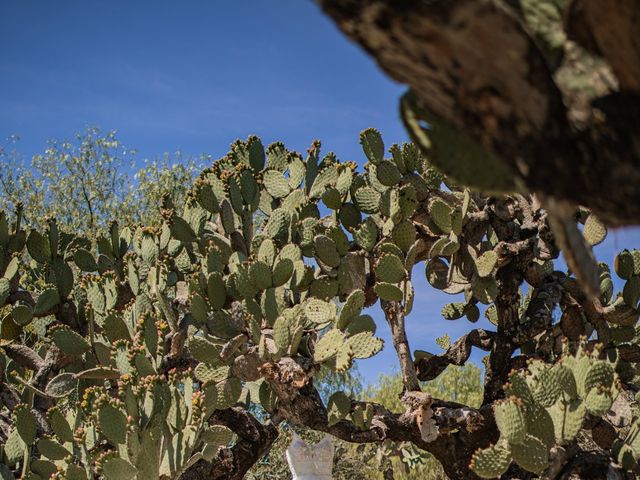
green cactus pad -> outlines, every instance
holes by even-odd
[[[634,272],[634,258],[631,252],[625,249],[615,257],[614,266],[616,273],[621,279],[626,280],[630,279]]]
[[[260,261],[256,261],[250,265],[249,272],[250,278],[254,286],[259,290],[266,290],[272,286],[272,268],[265,263]]]
[[[339,266],[340,262],[340,256],[337,250],[335,242],[327,236],[323,235],[318,235],[314,237],[314,248],[317,258],[325,264],[334,268]]]
[[[376,326],[373,318],[369,315],[361,315],[356,317],[351,319],[351,320],[344,330],[346,335],[351,336],[355,335],[362,332],[370,332],[375,335],[376,330]]]
[[[319,363],[323,362],[336,355],[344,343],[344,335],[339,329],[332,329],[323,335],[315,345],[314,360]]]
[[[475,265],[477,273],[481,277],[487,277],[491,275],[496,265],[498,259],[497,254],[492,250],[490,250],[485,252],[481,255],[475,259]]]
[[[322,325],[333,321],[337,314],[337,308],[335,304],[330,302],[326,302],[319,299],[313,298],[306,301],[304,310],[307,317],[310,321],[318,325]]]
[[[214,445],[217,447],[223,446],[227,446],[232,440],[234,436],[233,431],[227,427],[222,425],[211,425],[202,431],[201,437],[203,442]]]
[[[78,248],[73,254],[73,258],[75,263],[79,269],[85,272],[94,272],[98,270],[98,266],[94,257],[88,250],[82,248]]]
[[[38,263],[44,263],[49,262],[52,258],[52,254],[49,239],[41,234],[37,230],[33,229],[30,233],[27,239],[26,245],[30,256]]]
[[[226,301],[227,295],[225,284],[221,275],[217,273],[212,273],[207,280],[207,294],[212,310],[218,310],[222,309]]]
[[[509,382],[505,386],[505,394],[508,396],[515,396],[522,400],[529,409],[534,403],[533,395],[526,381],[522,375],[518,373],[512,373],[509,378]]]
[[[150,266],[155,264],[159,254],[159,248],[154,235],[143,234],[141,242],[141,255],[146,264]]]
[[[378,235],[378,229],[375,223],[371,218],[367,218],[367,220],[361,224],[354,234],[354,238],[357,244],[367,251],[372,250],[375,245],[377,241]]]
[[[351,336],[346,342],[350,347],[352,352],[352,356],[357,359],[363,359],[368,358],[378,353],[383,348],[383,341],[376,337],[375,338],[371,332],[364,332]]]
[[[452,228],[451,217],[452,210],[446,202],[439,198],[435,198],[429,205],[429,214],[434,224],[439,228],[441,232],[446,234],[450,233]]]
[[[607,413],[611,407],[613,401],[610,390],[600,387],[594,387],[588,393],[584,401],[585,407],[589,413],[597,417],[601,417]]]
[[[480,311],[476,304],[474,303],[470,303],[468,304],[467,304],[464,312],[467,318],[470,322],[477,322],[479,319],[480,315]]]
[[[58,348],[68,355],[81,355],[86,352],[91,348],[90,344],[80,335],[66,326],[57,326],[51,330],[51,338]]]
[[[98,424],[102,433],[106,439],[116,446],[125,443],[127,430],[127,417],[120,409],[110,405],[103,405],[98,411]]]
[[[566,367],[563,363],[559,363],[554,366],[553,369],[556,372],[555,375],[560,385],[561,389],[566,396],[571,400],[576,399],[578,395],[577,391],[577,387],[574,374],[570,368]]]
[[[606,237],[607,233],[607,229],[605,225],[594,215],[590,214],[585,222],[583,232],[585,239],[589,245],[594,246],[599,244],[603,242]]]
[[[549,465],[547,446],[539,439],[531,435],[527,435],[522,443],[510,445],[511,454],[515,462],[526,470],[540,475]]]
[[[626,304],[633,308],[636,308],[640,297],[640,276],[636,275],[632,275],[626,282],[623,289],[623,297],[625,304]]]
[[[327,207],[328,208],[334,210],[338,210],[342,207],[343,201],[341,193],[335,188],[329,186],[322,195],[322,200]]]
[[[194,370],[195,376],[205,384],[217,383],[229,378],[230,374],[230,367],[226,366],[215,367],[211,364],[199,363]]]
[[[400,180],[402,176],[396,165],[392,162],[387,160],[380,160],[376,165],[376,175],[378,180],[382,185],[387,186],[393,186],[397,184]]]
[[[446,304],[443,308],[441,312],[444,318],[448,320],[455,320],[460,318],[465,315],[467,304],[464,302],[455,302],[453,303]]]
[[[497,286],[495,278],[491,277],[484,278],[474,275],[471,282],[471,287],[473,295],[477,300],[484,304],[489,304],[494,300],[497,294]]]
[[[499,477],[505,473],[511,462],[511,454],[506,448],[495,445],[485,449],[476,451],[471,460],[470,467],[473,472],[481,478],[490,479],[494,479]]]
[[[197,360],[213,366],[220,364],[220,356],[222,348],[221,346],[214,343],[210,340],[202,336],[192,336],[189,341],[189,350],[192,356]]]
[[[49,459],[54,461],[61,460],[72,454],[62,445],[54,440],[48,437],[43,437],[39,439],[36,445],[40,454]]]
[[[258,260],[263,262],[269,266],[273,265],[276,255],[276,247],[273,241],[269,238],[265,238],[260,244],[258,249],[257,258]]]
[[[351,400],[343,391],[337,391],[329,399],[327,410],[328,412],[328,420],[329,426],[333,426],[340,421],[345,419],[349,414],[351,410]]]
[[[344,372],[348,370],[352,365],[353,353],[351,349],[351,345],[346,343],[341,346],[336,355],[334,361],[334,367],[335,371],[340,372]]]
[[[402,249],[403,252],[408,252],[415,241],[417,233],[415,227],[411,221],[407,220],[403,220],[396,225],[395,226],[392,231],[392,238],[395,244]]]
[[[370,162],[377,163],[383,159],[384,153],[384,144],[379,131],[373,128],[368,128],[360,133],[360,143],[365,154]]]
[[[602,360],[594,360],[584,378],[584,382],[581,391],[586,393],[596,387],[602,386],[608,388],[612,385],[614,377],[614,371],[612,366],[609,362]]]
[[[365,293],[361,290],[355,290],[349,295],[342,308],[336,326],[341,329],[344,329],[348,324],[351,319],[359,315],[365,303]]]
[[[294,271],[294,262],[289,258],[279,258],[275,263],[272,274],[272,283],[274,287],[282,286],[291,279]]]
[[[634,268],[634,272],[632,272],[636,275],[640,275],[640,250],[638,249],[632,249],[631,253],[633,260]]]
[[[530,435],[540,439],[547,448],[551,448],[555,443],[555,429],[553,419],[547,410],[543,407],[537,404],[533,404],[528,407],[525,417],[527,425],[527,433]]]
[[[73,434],[69,423],[62,413],[61,413],[59,408],[56,407],[49,409],[47,417],[50,426],[57,438],[62,442],[73,442]]]
[[[205,181],[201,180],[196,182],[195,189],[195,193],[196,199],[201,206],[205,209],[211,213],[218,213],[220,209],[219,203],[216,196],[211,184]]]
[[[107,480],[131,480],[135,478],[139,470],[126,460],[119,457],[109,457],[104,463],[102,467],[102,472],[106,479]]]
[[[397,286],[393,284],[384,282],[378,282],[374,288],[375,293],[383,300],[390,301],[402,301],[404,297],[403,291]]]
[[[314,280],[310,286],[309,292],[310,296],[314,297],[328,301],[336,296],[339,288],[339,284],[337,280],[327,276],[323,276]]]
[[[391,254],[383,254],[378,261],[375,269],[376,275],[382,282],[393,283],[399,283],[406,277],[407,273],[404,267],[402,260],[395,255]]]
[[[48,312],[60,303],[60,296],[57,288],[51,288],[43,291],[40,295],[37,300],[33,310],[33,314],[40,316]]]
[[[361,211],[368,214],[374,214],[379,211],[380,203],[380,194],[376,190],[371,187],[367,186],[363,186],[356,191],[354,196],[356,204]]]
[[[14,416],[15,426],[21,438],[26,445],[31,445],[36,440],[37,428],[36,420],[32,412],[26,404],[20,404],[14,408]]]
[[[526,424],[525,415],[523,409],[522,401],[515,397],[511,397],[495,404],[494,409],[495,419],[502,438],[506,439],[509,443],[519,443],[524,441],[526,433]]]
[[[268,193],[275,198],[282,198],[290,194],[291,188],[287,180],[280,171],[274,170],[267,170],[263,176],[263,183]]]
[[[560,381],[558,377],[558,370],[554,368],[544,368],[536,377],[535,386],[532,391],[535,402],[544,407],[549,407],[554,404],[560,395],[562,390]]]
[[[563,444],[571,441],[576,437],[582,426],[586,412],[586,409],[583,401],[579,399],[566,404],[560,401],[556,402],[548,411],[553,421],[556,439],[558,443]]]
[[[173,237],[181,242],[190,243],[196,240],[197,238],[196,234],[191,227],[187,221],[182,218],[178,216],[174,216],[171,220],[171,225],[170,230]]]

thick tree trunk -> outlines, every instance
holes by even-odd
[[[626,0],[612,8],[597,0],[573,1],[568,29],[582,43],[603,56],[609,64],[593,60],[598,67],[588,71],[587,90],[576,90],[574,79],[586,80],[584,70],[592,67],[570,58],[576,47],[570,41],[565,44],[567,62],[555,72],[523,21],[505,2],[497,0],[416,1],[412,0],[318,0],[321,6],[343,32],[367,51],[392,78],[410,86],[426,109],[459,129],[490,151],[515,171],[530,190],[591,208],[609,225],[640,223],[640,100],[640,84],[638,70],[640,63],[640,6],[636,0]]]
[[[278,436],[278,431],[275,426],[262,424],[250,414],[241,408],[230,408],[225,410],[217,410],[212,417],[211,421],[228,427],[238,435],[238,439],[234,447],[220,449],[214,459],[210,462],[203,460],[198,461],[183,473],[179,480],[242,480],[247,472],[263,455],[267,453]]]

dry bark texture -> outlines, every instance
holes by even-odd
[[[635,0],[616,2],[615,6],[596,0],[575,0],[564,7],[564,27],[560,22],[528,15],[526,1],[470,0],[438,1],[387,0],[319,0],[320,5],[344,33],[366,50],[393,79],[409,85],[426,109],[455,126],[491,151],[515,171],[530,190],[590,208],[610,225],[634,224],[640,222],[640,168],[640,131],[640,4]],[[555,36],[553,53],[541,44],[550,31]],[[553,7],[564,2],[548,2]]]

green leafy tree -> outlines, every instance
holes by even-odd
[[[150,222],[156,217],[162,196],[167,194],[174,205],[181,206],[188,187],[205,159],[184,159],[178,151],[174,157],[165,154],[161,160],[145,161],[144,168],[138,169],[134,150],[129,149],[118,140],[114,130],[103,134],[98,128],[89,128],[85,132],[76,134],[74,141],[50,140],[44,153],[35,155],[29,164],[25,164],[16,149],[4,148],[0,150],[0,208],[11,212],[20,201],[24,219],[31,226],[43,228],[47,217],[54,217],[74,231],[90,234],[100,228],[105,228],[109,220],[116,220],[123,223],[136,222]],[[16,139],[12,138],[10,144],[15,144]]]
[[[608,232],[598,218],[584,208],[570,211],[582,230],[563,230],[534,197],[521,191],[493,196],[470,190],[433,167],[426,144],[385,147],[378,131],[369,128],[360,134],[365,166],[339,161],[333,153],[323,156],[316,141],[304,156],[276,142],[265,149],[257,136],[233,143],[229,153],[203,170],[189,187],[182,205],[165,196],[149,224],[112,222],[88,236],[83,217],[69,227],[49,215],[39,228],[25,229],[24,206],[0,214],[0,399],[0,467],[3,477],[90,479],[241,479],[270,449],[286,426],[329,434],[348,443],[392,448],[402,442],[410,444],[409,458],[421,459],[419,450],[431,453],[451,479],[561,477],[568,475],[632,475],[640,455],[636,423],[632,423],[632,393],[637,390],[635,373],[640,352],[635,332],[640,298],[640,251],[621,251],[612,268],[625,287],[615,295],[610,266],[597,263],[598,291],[578,272],[559,270],[557,236],[585,256],[574,259],[587,268],[595,261],[590,247],[602,242]],[[324,368],[340,374],[384,348],[371,312],[378,307],[390,330],[402,384],[399,410],[358,395],[351,386],[322,395],[318,387]],[[477,323],[482,310],[495,329],[473,328],[452,343],[447,335],[438,339],[440,354],[420,350],[421,338],[408,339],[404,323],[412,311],[416,285],[423,283],[456,297],[440,313],[450,321]],[[423,384],[441,377],[449,365],[465,365],[474,347],[487,352],[481,403],[473,389],[456,388],[457,401],[443,399],[452,383]],[[451,138],[433,133],[433,145]]]

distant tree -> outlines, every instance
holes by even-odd
[[[117,138],[115,130],[104,134],[94,127],[76,135],[74,140],[50,140],[44,153],[36,155],[28,162],[23,161],[15,147],[0,149],[0,209],[12,210],[19,201],[23,206],[22,212],[27,223],[35,227],[44,227],[46,217],[54,217],[74,230],[91,234],[101,228],[105,228],[109,220],[124,222],[150,222],[157,217],[161,197],[167,194],[174,205],[181,206],[188,187],[206,159],[185,159],[179,151],[172,157],[166,153],[161,160],[145,160],[143,168],[134,160],[135,151],[124,146]],[[16,145],[14,137],[9,145]]]

